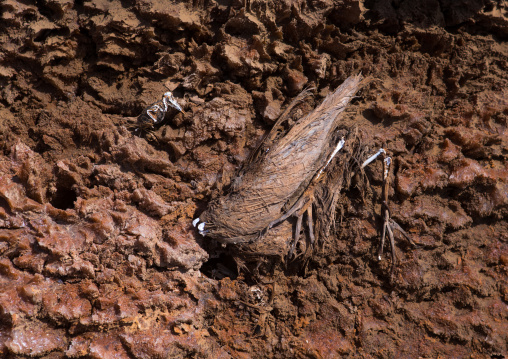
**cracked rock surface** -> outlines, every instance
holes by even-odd
[[[508,351],[508,9],[504,2],[490,0],[392,1],[329,0],[223,1],[79,1],[57,0],[25,1],[3,0],[0,15],[0,358],[214,358],[455,357],[502,358]],[[311,108],[349,76],[360,72],[370,79],[344,114],[347,120],[355,124],[372,152],[383,146],[394,159],[389,197],[392,216],[420,246],[414,250],[401,241],[396,244],[400,263],[391,277],[389,254],[376,261],[380,225],[382,170],[378,161],[366,170],[369,181],[365,193],[357,186],[345,190],[337,205],[335,225],[304,269],[284,264],[255,278],[255,268],[238,269],[222,248],[200,236],[190,223],[245,162],[294,96],[307,87],[314,87],[315,98],[305,105]],[[135,136],[130,129],[140,112],[171,89],[186,113],[170,113],[151,138]],[[279,235],[289,235],[290,227],[279,227]]]

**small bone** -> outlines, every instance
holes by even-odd
[[[388,217],[389,219],[389,211],[386,209],[384,213],[384,220],[382,232],[382,235],[378,251],[378,260],[381,261],[386,237],[387,230],[389,226]]]
[[[200,220],[199,216],[198,218],[194,219],[192,222],[193,227],[196,227],[197,223],[198,224]]]
[[[362,164],[361,168],[363,168],[365,167],[376,159],[379,155],[384,154],[386,154],[386,152],[382,147],[380,150],[370,157]]]
[[[338,151],[342,149],[345,143],[345,141],[343,137],[342,138],[337,145],[335,149],[326,163],[323,167],[319,172],[317,178],[319,178],[319,177],[329,164],[334,157],[335,157],[338,152]]]
[[[388,176],[389,170],[391,163],[391,157],[386,157],[384,160],[385,169],[384,170],[384,175],[383,179],[386,180]]]
[[[307,210],[307,217],[309,233],[310,240],[310,244],[314,246],[315,240],[313,225],[313,218],[312,209],[312,205],[311,203]]]
[[[391,254],[392,260],[392,272],[393,270],[397,264],[397,257],[395,249],[395,246],[394,235],[390,225],[388,225],[387,228],[388,233],[390,241]]]

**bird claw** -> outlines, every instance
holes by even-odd
[[[402,229],[400,225],[391,218],[387,208],[385,211],[385,216],[383,226],[382,234],[379,246],[378,253],[378,260],[381,261],[387,232],[390,242],[390,246],[392,262],[392,266],[391,271],[393,272],[397,264],[398,260],[396,253],[394,235],[395,230],[401,233],[404,238],[415,248],[417,247],[416,243],[413,241],[407,232]]]
[[[383,162],[383,189],[382,193],[383,199],[382,205],[383,225],[381,240],[380,240],[378,252],[378,260],[381,260],[383,252],[387,232],[390,242],[391,255],[392,261],[392,266],[391,268],[392,274],[397,264],[397,257],[395,248],[394,231],[396,230],[401,233],[404,238],[414,247],[418,247],[416,244],[411,238],[407,232],[403,230],[401,226],[391,218],[391,214],[388,205],[389,172],[391,164],[391,157],[386,156],[386,152],[384,149],[380,149],[379,151],[367,159],[361,166],[363,168],[381,155]]]
[[[390,219],[390,223],[392,227],[392,229],[394,228],[398,230],[404,237],[413,247],[414,248],[418,248],[418,246],[412,239],[406,231],[402,229],[400,225],[392,219]]]
[[[297,244],[299,240],[302,223],[303,217],[303,215],[299,215],[297,218],[296,228],[295,229],[294,236],[293,240],[291,244],[290,250],[287,256],[288,256],[288,259],[293,259],[294,252]]]
[[[300,233],[302,225],[303,219],[303,215],[306,213],[309,238],[310,246],[313,247],[315,243],[315,238],[313,222],[312,203],[309,203],[308,207],[302,212],[298,215],[297,220],[294,236],[287,258],[291,260],[291,259],[295,259],[301,255],[302,253],[298,255],[294,255],[296,246],[300,239]]]

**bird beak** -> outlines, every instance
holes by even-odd
[[[184,113],[183,109],[180,106],[176,101],[177,100],[171,99],[169,101],[174,108],[183,113]]]
[[[167,101],[169,105],[176,109],[180,112],[184,113],[183,109],[181,107],[176,100],[173,95],[172,92],[169,91],[164,94],[164,101]]]
[[[200,220],[201,219],[197,218],[192,221],[192,225],[197,228],[201,236],[202,234],[203,238],[208,232],[209,231],[205,230],[205,226],[206,222],[200,222]]]

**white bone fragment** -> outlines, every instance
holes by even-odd
[[[363,163],[361,167],[363,168],[365,167],[373,161],[380,155],[382,154],[386,154],[386,152],[382,147],[380,150],[370,157]]]
[[[338,151],[342,149],[345,143],[345,142],[344,138],[342,138],[337,145],[335,149],[326,163],[323,167],[319,172],[317,178],[319,178],[319,177],[329,164],[334,157],[335,157],[338,152]]]

